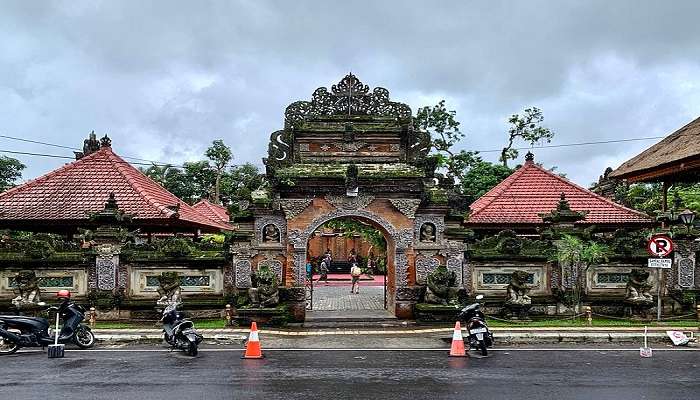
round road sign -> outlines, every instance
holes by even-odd
[[[664,257],[670,254],[673,250],[673,243],[669,236],[663,235],[656,235],[651,238],[648,242],[647,247],[648,252],[653,256],[660,257]]]

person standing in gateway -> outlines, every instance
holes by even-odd
[[[351,270],[352,285],[351,289],[351,293],[358,294],[359,294],[359,282],[362,272],[361,268],[356,264],[358,263],[353,263]]]

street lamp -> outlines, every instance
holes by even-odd
[[[686,209],[678,215],[678,216],[682,223],[686,225],[688,229],[688,233],[690,233],[690,228],[692,225],[694,221],[695,217],[695,213],[691,211],[688,209]]]

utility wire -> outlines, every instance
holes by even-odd
[[[636,141],[652,140],[664,138],[664,136],[656,136],[654,137],[632,138],[620,139],[597,141],[586,142],[572,143],[563,144],[547,145],[536,146],[530,147],[526,147],[514,148],[517,150],[527,150],[543,148],[550,148],[569,147],[600,144],[605,144]],[[492,149],[490,150],[472,150],[480,153],[501,152],[503,149]]]

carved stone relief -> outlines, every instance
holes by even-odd
[[[284,245],[284,239],[286,236],[286,221],[285,217],[277,215],[268,215],[266,216],[262,216],[256,217],[254,224],[255,230],[255,238],[257,243],[268,244],[275,244],[265,240],[265,234],[264,230],[268,225],[272,225],[276,228],[279,233],[280,240],[277,242],[281,245]]]
[[[349,210],[356,210],[363,209],[369,205],[374,199],[374,196],[368,195],[360,195],[353,197],[344,196],[340,195],[329,195],[331,194],[325,196],[326,201],[338,209]]]
[[[248,260],[238,260],[234,262],[235,272],[236,288],[248,288],[252,286],[251,277],[251,262]]]
[[[404,251],[397,249],[395,256],[395,268],[396,286],[397,288],[404,287],[408,286],[408,260],[407,256]]]
[[[688,257],[683,257],[680,253],[676,253],[676,260],[678,271],[678,286],[681,288],[693,288],[695,285],[695,274],[696,254],[693,252],[685,255]]]
[[[97,283],[98,290],[112,290],[116,289],[117,265],[115,262],[118,256],[108,257],[98,256],[96,259]]]
[[[294,218],[300,214],[311,204],[312,200],[311,198],[306,198],[302,199],[283,199],[279,200],[281,207],[285,214],[286,219],[289,220]]]
[[[421,201],[420,199],[388,199],[394,207],[403,214],[410,219],[414,219],[416,211],[420,205]]]
[[[416,242],[430,245],[431,243],[438,244],[442,243],[445,225],[443,216],[433,215],[419,215],[415,217],[414,228],[414,233]],[[426,236],[428,228],[431,224],[434,229],[433,236],[434,234],[434,240],[427,240],[430,236]]]
[[[336,142],[332,145],[338,149],[345,152],[356,152],[367,145],[367,143],[359,141],[353,141],[351,142]]]
[[[426,280],[428,275],[436,269],[440,264],[439,260],[434,257],[418,257],[416,260],[416,282],[421,285],[426,284]]]
[[[302,151],[306,152],[310,151],[309,143],[300,143],[299,146],[299,150]]]

